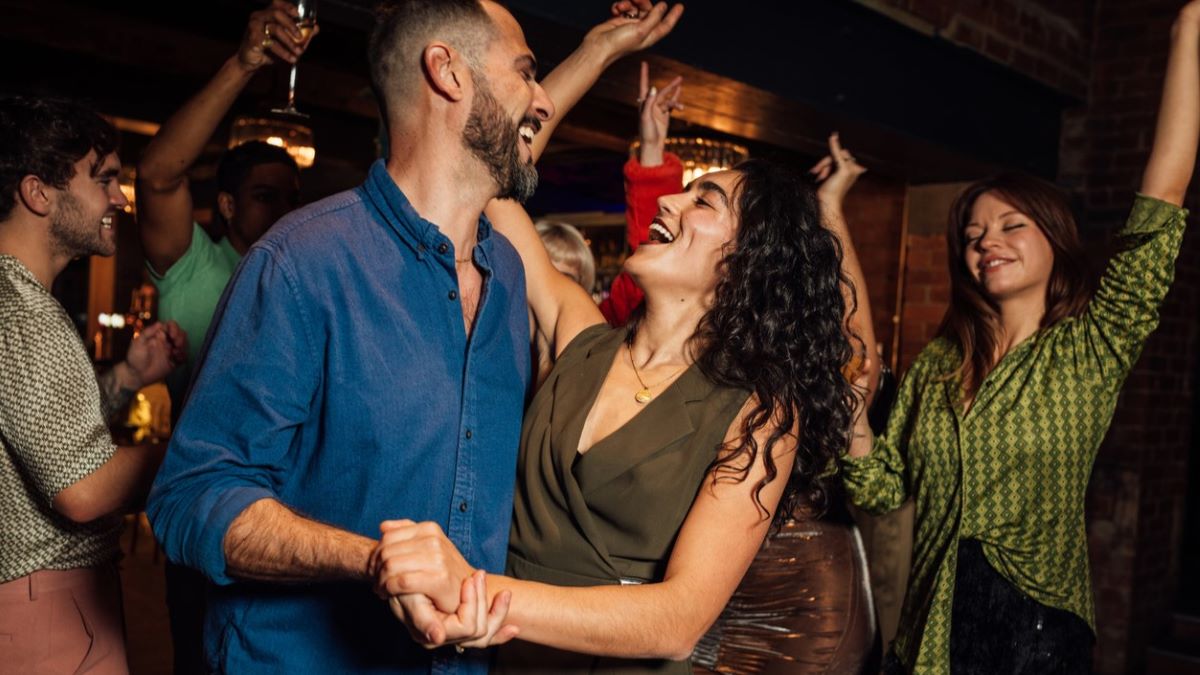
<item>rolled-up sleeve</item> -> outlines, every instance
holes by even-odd
[[[147,513],[166,554],[173,561],[200,570],[218,584],[234,583],[226,571],[223,541],[230,524],[248,505],[265,498],[275,498],[290,465],[300,425],[311,416],[321,377],[318,343],[308,309],[300,298],[298,277],[280,252],[261,246],[251,249],[231,281],[213,319],[214,328],[205,352],[201,355],[198,374],[148,501]]]

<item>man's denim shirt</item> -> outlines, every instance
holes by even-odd
[[[472,336],[467,338],[458,294],[454,246],[438,227],[420,217],[380,162],[375,163],[362,187],[324,199],[285,217],[248,252],[222,298],[199,362],[199,372],[146,507],[156,533],[171,560],[202,570],[213,582],[204,638],[211,666],[226,673],[293,672],[486,673],[486,654],[472,649],[464,657],[447,648],[430,653],[416,645],[367,583],[261,584],[229,577],[221,543],[232,520],[254,501],[272,497],[304,516],[377,540],[382,520],[401,518],[438,522],[472,565],[499,573],[504,567],[512,506],[516,454],[529,375],[529,331],[523,267],[515,249],[481,217],[474,257],[485,278]]]

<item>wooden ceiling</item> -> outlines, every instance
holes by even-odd
[[[1023,167],[1052,176],[1057,152],[1058,112],[1071,103],[964,53],[951,52],[902,27],[843,0],[807,0],[803,3],[750,2],[733,18],[721,13],[728,3],[692,0],[678,30],[647,56],[656,78],[685,77],[684,109],[673,131],[739,139],[757,154],[768,153],[806,164],[822,154],[826,135],[836,128],[864,162],[878,172],[910,182],[929,182],[973,177],[1032,155],[1026,144],[1048,145]],[[89,99],[107,113],[158,123],[196,91],[235,48],[248,14],[260,4],[238,0],[212,0],[190,6],[139,0],[100,6],[78,0],[0,0],[0,56],[8,66],[0,75],[0,90],[77,96]],[[299,107],[311,113],[318,146],[318,163],[305,174],[306,192],[315,197],[357,183],[375,154],[376,110],[365,78],[365,31],[370,24],[369,0],[321,0],[322,33],[301,63],[298,91]],[[628,58],[610,68],[580,105],[564,121],[542,163],[544,210],[562,210],[563,204],[620,204],[620,168],[635,130],[636,58]],[[608,2],[551,2],[547,0],[509,1],[546,72],[579,42],[587,16],[604,14]],[[257,77],[234,110],[245,113],[269,107],[283,99],[283,71]],[[854,58],[832,52],[814,62],[812,53],[830,49],[821,34],[831,39],[871,38],[871,44],[856,44]],[[955,130],[953,121],[971,109],[1000,127],[998,135],[971,125]],[[896,72],[910,72],[908,89],[921,101],[896,98]],[[961,78],[964,66],[974,78],[939,97],[944,78]],[[947,54],[967,65],[942,72],[931,66]],[[998,101],[1016,98],[1007,109]]]

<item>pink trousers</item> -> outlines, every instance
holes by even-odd
[[[125,646],[120,580],[115,564],[60,571],[45,569],[0,585],[0,673],[59,674],[77,673],[126,675],[128,671]]]

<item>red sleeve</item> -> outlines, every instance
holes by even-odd
[[[644,167],[634,158],[629,159],[624,168],[626,204],[626,234],[631,253],[647,238],[650,224],[658,210],[657,201],[660,196],[679,192],[682,187],[683,167],[679,157],[667,151],[664,155],[664,164],[653,167]],[[631,312],[642,301],[642,291],[628,275],[623,272],[613,280],[608,298],[601,303],[600,308],[610,325],[621,326],[627,321]]]

